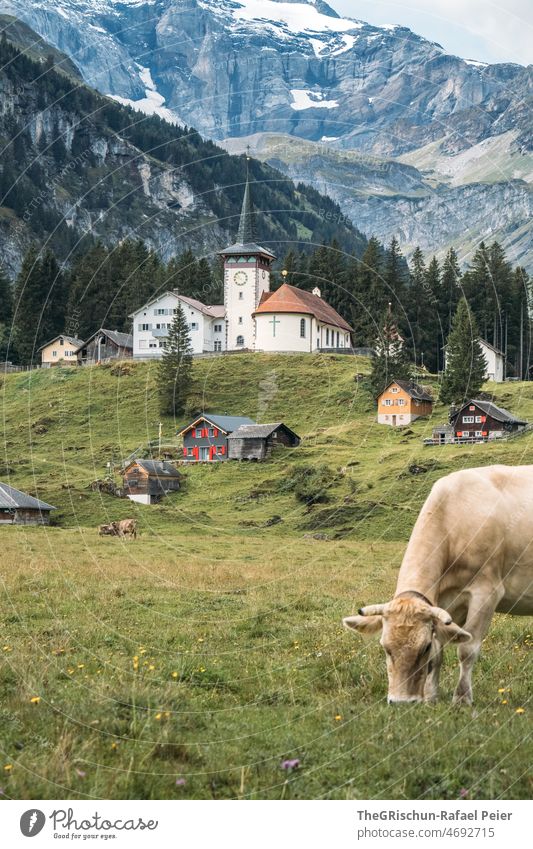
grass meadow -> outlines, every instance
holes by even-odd
[[[497,462],[530,463],[533,433],[495,445],[424,447],[421,440],[447,415],[444,407],[405,430],[377,426],[372,400],[356,374],[367,371],[368,362],[340,356],[242,355],[196,361],[191,408],[250,416],[262,422],[282,419],[304,438],[299,449],[277,451],[266,464],[226,463],[188,467],[182,490],[150,508],[90,490],[90,482],[158,434],[154,365],[129,363],[122,367],[41,370],[1,377],[2,443],[0,479],[58,506],[51,528],[0,526],[0,571],[3,593],[0,650],[0,788],[5,798],[346,798],[409,799],[529,798],[531,794],[531,619],[496,616],[474,674],[475,707],[458,709],[450,704],[457,673],[456,654],[448,650],[442,678],[442,698],[438,705],[387,707],[385,663],[380,646],[344,631],[340,619],[363,604],[387,600],[393,593],[398,567],[415,518],[434,480],[454,469]],[[533,421],[533,383],[492,386],[497,402]],[[136,542],[97,536],[98,523],[135,515],[141,531]],[[327,467],[319,502],[309,505],[298,499],[293,483],[318,467]],[[179,423],[163,420],[163,442],[170,444]]]

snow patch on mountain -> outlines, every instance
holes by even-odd
[[[157,115],[170,123],[176,124],[181,123],[177,115],[171,110],[164,106],[165,101],[165,97],[158,92],[149,68],[136,64],[139,71],[139,76],[145,88],[145,97],[137,100],[134,100],[111,94],[107,95],[121,104],[130,106],[134,109],[148,115]]]
[[[262,27],[267,26],[276,30],[281,35],[312,33],[337,33],[353,31],[363,27],[363,23],[345,18],[329,16],[318,11],[316,7],[308,2],[295,3],[283,2],[275,2],[275,0],[239,0],[235,2],[227,2],[223,0],[213,9],[213,3],[208,0],[200,0],[199,6],[208,10],[212,13],[226,17],[231,16],[235,21],[256,24]]]
[[[319,92],[315,92],[305,89],[291,89],[291,93],[293,101],[290,105],[292,109],[298,111],[313,108],[324,108],[331,109],[336,108],[340,105],[337,100],[325,100],[325,95]]]

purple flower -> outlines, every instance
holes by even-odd
[[[281,763],[281,768],[287,770],[297,769],[300,765],[300,760],[297,758],[293,759],[289,759],[285,760]]]
[[[80,778],[84,778],[86,776],[86,772],[82,770],[78,769],[76,769],[76,773]]]
[[[186,779],[182,777],[181,778],[177,778],[175,783],[177,787],[178,786],[184,786],[186,783]]]
[[[459,794],[461,798],[465,798],[469,795],[469,791],[468,789],[463,787],[463,788],[460,789],[460,794]]]

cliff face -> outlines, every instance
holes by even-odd
[[[4,266],[16,274],[27,246],[34,240],[50,244],[67,260],[86,235],[113,244],[125,238],[141,238],[166,260],[190,246],[200,255],[211,255],[234,238],[247,168],[244,157],[233,157],[190,130],[176,128],[153,117],[138,121],[138,114],[90,90],[74,77],[57,70],[64,62],[58,53],[51,59],[27,56],[10,41],[0,42],[0,144],[4,153],[0,165],[0,246]],[[261,182],[259,204],[266,212],[260,219],[263,239],[275,248],[304,235],[313,242],[327,240],[339,232],[346,248],[357,251],[363,249],[366,240],[347,223],[331,201],[306,188],[296,191],[291,181],[267,165],[251,162],[252,177]],[[338,228],[323,213],[337,211]]]
[[[0,8],[17,15],[73,61],[91,86],[141,110],[180,124],[193,125],[208,138],[224,141],[277,134],[327,147],[323,155],[318,149],[315,155],[326,160],[329,179],[320,183],[369,234],[406,234],[405,249],[418,242],[431,252],[452,243],[463,245],[465,257],[479,232],[489,239],[504,227],[507,243],[516,245],[515,260],[529,262],[525,241],[512,235],[528,226],[522,211],[527,210],[533,158],[532,104],[533,68],[510,64],[490,65],[449,55],[441,47],[400,26],[378,27],[340,17],[321,0],[111,0],[0,0]],[[337,161],[337,172],[329,150],[373,157],[373,163],[353,170],[363,183],[345,192],[346,165]],[[485,144],[500,146],[505,142],[505,168],[498,154],[490,176],[486,167],[481,179],[468,154]],[[295,163],[279,155],[275,162],[286,172],[314,185],[316,161]],[[477,185],[471,238],[464,240],[462,210],[465,184]],[[505,223],[498,220],[491,203],[505,200]],[[436,226],[427,227],[426,215],[436,215]],[[416,199],[401,181],[418,188]],[[451,180],[447,172],[452,167],[460,170]],[[369,197],[363,209],[356,196]],[[507,170],[512,159],[517,168]]]

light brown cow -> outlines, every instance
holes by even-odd
[[[444,477],[435,484],[417,519],[400,568],[395,595],[390,602],[361,608],[358,616],[345,617],[343,625],[366,635],[381,632],[381,643],[385,650],[389,684],[388,703],[432,701],[437,698],[443,645],[457,642],[461,673],[453,701],[472,703],[472,670],[494,612],[533,616],[533,466],[508,467],[500,465],[460,471]]]
[[[113,523],[117,529],[117,535],[121,537],[130,536],[135,539],[137,535],[136,528],[136,521],[133,519],[125,519]]]

